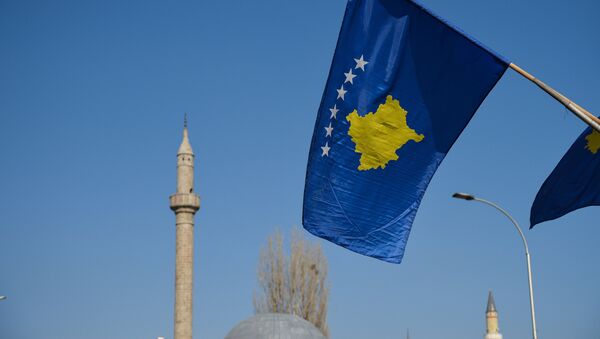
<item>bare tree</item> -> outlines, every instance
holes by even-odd
[[[255,313],[285,313],[297,315],[312,323],[323,332],[324,336],[329,337],[329,333],[326,320],[329,288],[327,280],[327,262],[319,244],[307,242],[299,230],[293,229],[289,248],[290,252],[289,258],[284,252],[282,234],[278,231],[268,238],[267,246],[262,249],[258,265],[258,280],[260,292],[254,294],[254,303]]]

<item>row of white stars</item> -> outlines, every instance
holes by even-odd
[[[344,82],[339,89],[336,90],[338,94],[336,100],[341,99],[343,102],[345,99],[345,94],[349,92],[344,88],[344,84],[349,83],[353,86],[353,81],[357,74],[354,74],[351,67],[347,73],[344,73],[345,77],[345,81]],[[369,62],[364,60],[364,56],[362,54],[361,57],[357,59],[355,58],[356,65],[353,69],[361,69],[364,73],[365,67]],[[334,104],[333,108],[330,108],[331,115],[329,120],[337,119],[337,114],[339,111],[336,104]],[[322,157],[326,156],[329,157],[329,152],[331,148],[328,144],[328,140],[325,146],[321,146],[322,152]],[[325,127],[326,133],[326,138],[332,137],[333,128],[331,121],[330,121],[329,126]]]

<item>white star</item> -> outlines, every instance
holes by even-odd
[[[331,147],[328,146],[328,142],[326,142],[326,145],[322,147],[321,147],[323,154],[322,152],[322,157],[325,156],[329,156],[329,151]]]
[[[365,61],[363,57],[363,55],[360,55],[362,56],[358,59],[354,59],[356,63],[356,65],[355,69],[359,69],[359,68],[364,71],[365,71],[364,66],[370,62]]]
[[[337,119],[337,117],[336,117],[339,110],[335,104],[334,107],[330,109],[331,114],[330,119]]]
[[[344,73],[344,74],[346,78],[344,83],[349,82],[352,84],[353,84],[353,79],[358,75],[356,75],[352,73],[352,69],[350,69],[348,73]]]
[[[347,92],[344,88],[343,85],[339,88],[341,89],[337,89],[338,94],[337,99],[338,99],[342,98],[340,99],[344,100],[344,97]]]
[[[331,124],[331,121],[328,127],[325,127],[326,133],[326,137],[331,137],[332,135],[333,128]]]

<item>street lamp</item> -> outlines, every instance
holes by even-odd
[[[0,301],[7,299],[7,297],[5,296],[0,296]]]
[[[460,199],[468,201],[478,201],[493,207],[499,211],[507,217],[513,224],[517,230],[522,240],[524,245],[527,264],[528,276],[529,289],[530,305],[532,325],[533,339],[537,339],[537,334],[535,314],[535,310],[533,293],[532,278],[531,263],[530,256],[526,239],[521,229],[515,219],[505,210],[496,204],[487,200],[476,197],[474,195],[465,193],[455,193],[451,196],[454,198]]]

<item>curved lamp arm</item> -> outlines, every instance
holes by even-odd
[[[469,201],[477,201],[488,205],[494,208],[499,211],[503,214],[510,220],[517,230],[522,240],[524,245],[527,264],[528,276],[529,289],[530,305],[532,324],[533,339],[537,339],[537,332],[535,314],[535,310],[533,294],[532,278],[531,261],[527,242],[525,237],[520,227],[515,219],[505,210],[498,205],[490,201],[480,198],[473,196],[475,195],[464,193],[454,193],[453,196],[455,198],[464,200]]]

